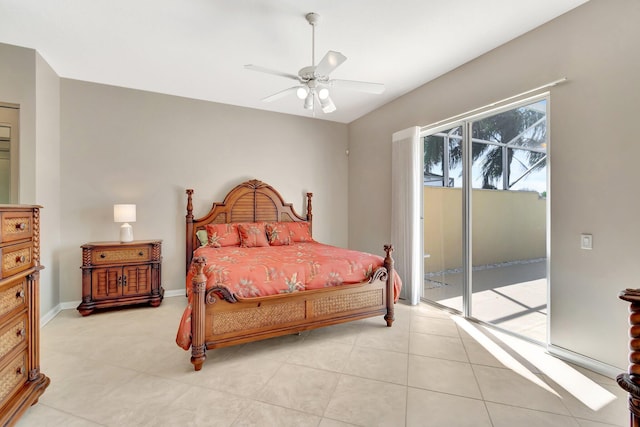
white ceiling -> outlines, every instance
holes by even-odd
[[[268,104],[259,100],[296,83],[283,77],[246,70],[243,65],[254,64],[296,75],[301,67],[311,65],[311,27],[303,17],[309,12],[320,13],[321,21],[316,30],[316,63],[329,49],[343,53],[349,59],[332,73],[332,78],[383,83],[387,87],[382,96],[334,88],[331,93],[338,110],[327,115],[316,111],[316,118],[348,123],[439,76],[587,1],[584,0],[178,0],[0,0],[0,42],[36,49],[61,77],[88,81],[303,116],[311,116],[294,94]]]

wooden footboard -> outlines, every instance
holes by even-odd
[[[206,277],[202,271],[207,261],[201,257],[197,257],[192,260],[196,270],[192,283],[192,354],[191,359],[196,371],[201,369],[206,357],[206,350],[224,347],[269,338],[380,315],[384,315],[387,326],[391,326],[394,320],[394,262],[391,254],[394,248],[390,245],[385,245],[386,256],[384,262],[384,266],[375,271],[370,280],[361,284],[347,285],[282,295],[242,299],[234,297],[224,288],[215,288],[206,290]]]

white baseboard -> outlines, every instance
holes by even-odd
[[[610,378],[615,379],[620,374],[625,372],[624,370],[605,363],[571,351],[564,348],[549,344],[547,349],[550,354],[566,361],[573,363]]]
[[[186,297],[186,293],[185,289],[179,289],[175,290],[165,290],[164,297],[175,297],[179,296]]]
[[[76,301],[63,302],[59,304],[43,315],[40,319],[40,327],[44,326],[50,321],[59,313],[63,310],[76,309],[81,302],[80,300]],[[177,290],[165,290],[164,297],[185,297],[185,290],[179,289]]]
[[[43,316],[41,316],[40,321],[40,327],[44,326],[50,321],[62,310],[61,305],[62,304],[59,304],[56,306],[48,312]]]

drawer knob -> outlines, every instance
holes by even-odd
[[[24,298],[25,294],[24,289],[20,289],[17,293],[16,291],[16,298]]]
[[[139,256],[143,256],[144,254],[141,250],[138,254]]]
[[[101,253],[100,256],[100,258],[104,259],[105,257],[106,259],[106,255],[103,253]]]
[[[26,224],[23,222],[16,224],[16,229],[21,230],[25,230],[26,228]]]
[[[26,259],[24,255],[21,255],[16,257],[16,262],[19,263],[23,263],[25,260]]]
[[[21,366],[16,369],[16,374],[19,375],[23,375],[24,373],[24,368]]]
[[[20,328],[22,329],[17,330],[16,335],[18,337],[24,338],[26,334],[26,330],[24,328]]]

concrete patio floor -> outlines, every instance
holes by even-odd
[[[540,259],[506,263],[490,266],[474,267],[472,275],[472,317],[526,337],[543,343],[547,343],[547,294],[546,259]],[[462,272],[458,270],[449,270],[444,272],[426,274],[422,298],[462,312]]]

